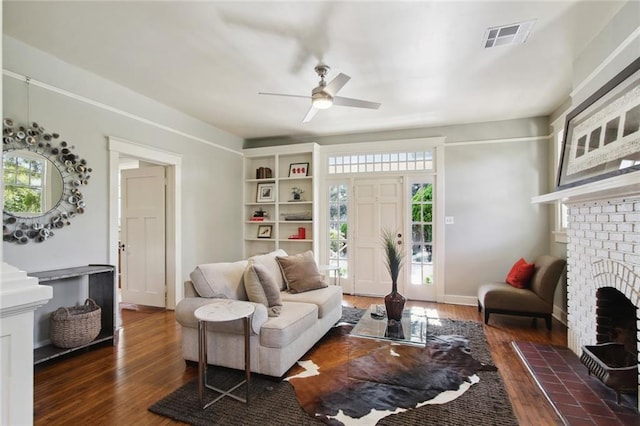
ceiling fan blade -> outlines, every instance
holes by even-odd
[[[335,105],[353,107],[374,109],[378,109],[381,105],[380,103],[373,102],[356,99],[341,97],[333,97],[333,104]]]
[[[311,106],[309,110],[303,120],[303,123],[306,123],[310,121],[314,117],[318,110],[318,108]]]
[[[311,96],[303,95],[284,94],[278,93],[274,93],[260,92],[257,94],[262,95],[278,96],[289,97],[293,97],[300,98],[311,99]]]
[[[345,74],[340,73],[332,80],[325,86],[324,91],[334,98],[337,93],[351,78]]]

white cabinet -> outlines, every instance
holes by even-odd
[[[244,204],[243,208],[244,220],[244,257],[270,252],[281,247],[289,254],[296,254],[309,250],[318,251],[317,229],[318,207],[318,191],[315,176],[317,169],[318,145],[313,143],[299,145],[249,149],[244,151]],[[302,191],[299,198],[294,195],[294,188]]]

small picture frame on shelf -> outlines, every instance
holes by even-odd
[[[259,203],[266,203],[275,202],[275,183],[257,183],[257,196],[256,201]]]
[[[259,225],[258,227],[257,238],[259,238],[270,239],[272,235],[272,225]]]
[[[307,162],[305,163],[291,163],[290,166],[289,173],[289,177],[304,177],[308,176],[309,163]]]

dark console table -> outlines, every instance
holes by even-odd
[[[114,344],[118,343],[115,327],[116,315],[114,299],[115,293],[115,267],[110,265],[89,265],[85,266],[29,273],[28,275],[37,278],[40,284],[57,286],[63,285],[71,279],[86,276],[88,280],[88,297],[94,300],[101,308],[101,331],[96,339],[85,345],[73,348],[60,348],[50,344],[34,350],[34,364],[38,364],[68,353],[94,345],[110,341]]]

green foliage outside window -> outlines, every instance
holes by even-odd
[[[40,160],[37,160],[15,155],[4,155],[3,161],[4,201],[3,210],[16,213],[33,213],[37,214],[42,213],[42,188],[44,163]]]
[[[41,195],[39,191],[35,189],[15,186],[5,186],[4,203],[4,210],[16,213],[41,213]]]

